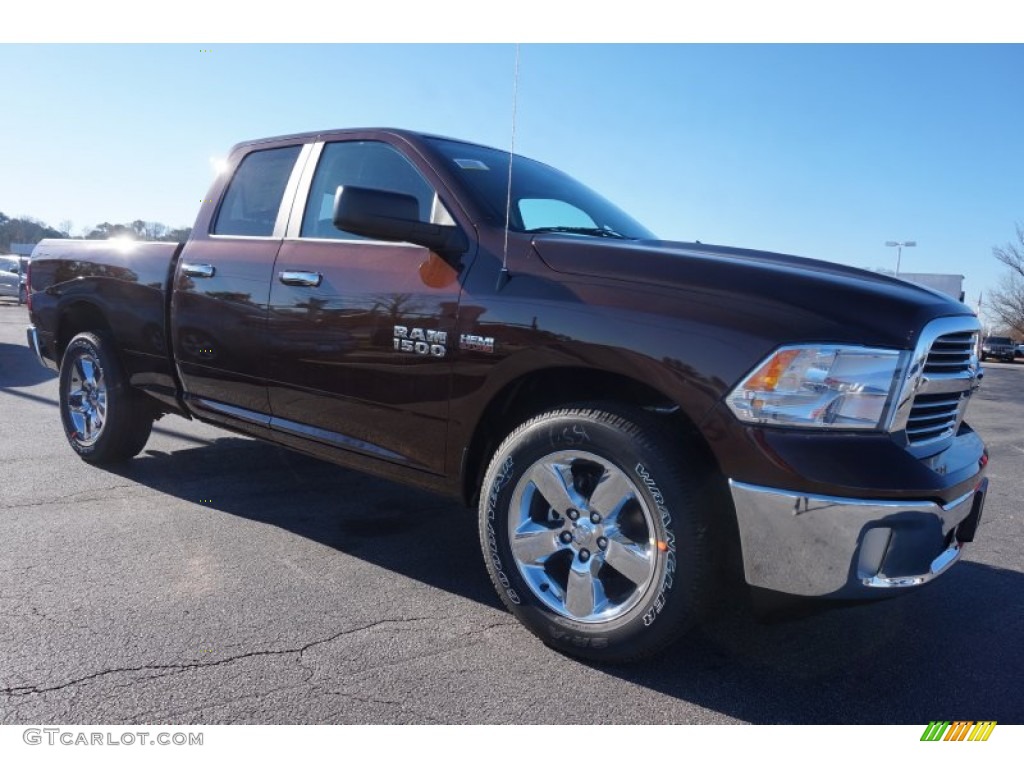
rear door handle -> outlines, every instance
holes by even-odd
[[[215,267],[207,264],[196,264],[182,263],[182,271],[185,275],[196,278],[212,278],[215,274]]]
[[[321,284],[322,278],[322,274],[318,272],[306,271],[283,271],[279,273],[279,279],[283,284],[295,286],[304,286],[317,287]]]

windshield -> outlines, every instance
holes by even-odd
[[[655,239],[655,235],[619,208],[566,174],[535,161],[514,154],[512,164],[511,206],[509,212],[509,228],[521,232],[558,232],[601,237],[639,239]],[[439,151],[452,173],[461,180],[466,191],[473,198],[492,224],[504,226],[508,186],[509,152],[443,139],[427,139]]]
[[[1013,344],[1012,340],[1007,337],[990,337],[987,339],[987,343],[992,344],[1009,345]]]

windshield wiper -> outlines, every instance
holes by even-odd
[[[589,227],[551,226],[525,230],[529,233],[541,233],[552,232],[578,234],[619,239],[630,239],[625,236],[609,228]]]

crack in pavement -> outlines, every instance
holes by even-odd
[[[317,670],[305,663],[301,653],[296,660],[303,671],[303,683],[311,690],[323,695],[334,697],[339,697],[368,704],[377,704],[396,708],[398,711],[411,713],[426,721],[438,724],[443,724],[443,722],[401,701],[386,699],[380,699],[340,690],[332,690],[324,683],[313,681],[317,674]]]
[[[352,681],[357,682],[369,679],[374,673],[401,667],[454,653],[462,653],[468,649],[482,645],[487,641],[483,638],[475,637],[500,625],[517,626],[515,620],[489,625],[481,630],[475,628],[464,632],[457,633],[454,637],[465,639],[465,643],[451,645],[415,655],[404,656],[398,659],[384,660],[371,666],[364,666],[352,675]],[[312,683],[313,669],[310,674],[307,678],[308,684],[326,693],[344,695],[344,691],[331,690],[322,683]]]
[[[505,627],[520,627],[519,622],[515,620],[508,620],[491,623],[483,626],[473,628],[461,633],[460,636],[465,637],[485,633],[493,629]]]
[[[400,701],[380,699],[361,696],[350,692],[334,691],[321,691],[329,696],[338,697],[367,704],[377,704],[394,707],[403,712],[408,713],[420,718],[424,721],[436,724],[446,724],[444,721],[427,714],[421,711],[417,708]]]
[[[127,488],[139,488],[143,487],[136,483],[114,485],[102,488],[83,490],[49,499],[44,500],[6,505],[0,505],[0,510],[16,510],[60,503],[88,494],[100,494],[79,500],[83,501],[100,501],[106,499],[106,494],[110,491]]]
[[[280,686],[256,693],[245,694],[178,710],[169,710],[156,708],[133,713],[124,720],[125,723],[140,724],[147,724],[155,721],[181,723],[178,719],[184,715],[193,715],[212,709],[229,706],[252,700],[260,700],[275,693],[296,690],[305,686],[300,683]],[[209,724],[233,724],[243,721],[235,717],[221,721],[205,719],[200,721]]]
[[[316,640],[296,648],[276,649],[249,652],[205,663],[169,664],[151,664],[104,670],[56,685],[43,687],[32,685],[26,685],[0,688],[0,693],[9,697],[17,697],[48,693],[79,685],[108,675],[125,673],[149,671],[177,673],[193,669],[201,669],[226,665],[240,660],[265,656],[289,655],[296,654],[301,655],[312,648],[332,642],[342,637],[375,628],[387,624],[401,624],[428,620],[428,617],[411,617],[398,619],[383,619],[363,625],[338,632],[328,637]]]

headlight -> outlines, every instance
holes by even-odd
[[[900,367],[901,353],[894,350],[828,345],[804,345],[779,348],[740,383],[727,397],[727,405],[740,420],[751,423],[804,427],[844,429],[880,429],[887,414]]]

